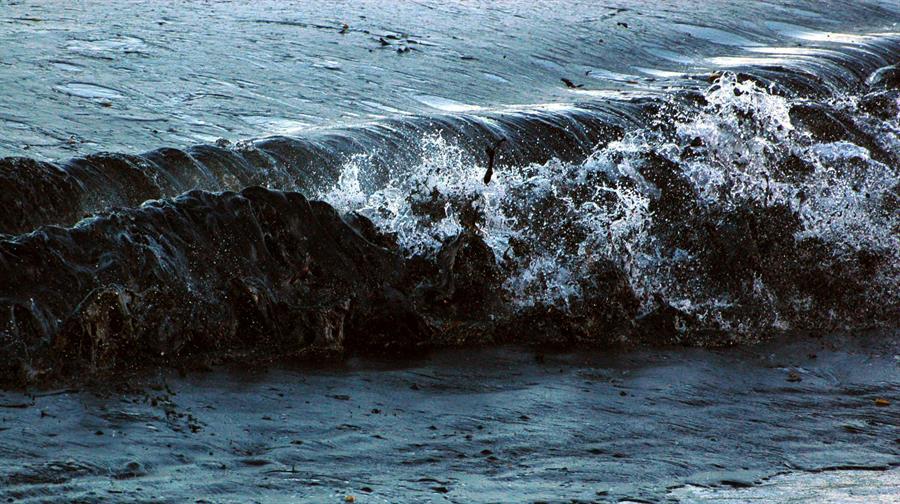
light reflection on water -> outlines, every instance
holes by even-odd
[[[379,1],[290,4],[270,0],[252,3],[129,3],[127,17],[118,17],[107,2],[91,1],[71,5],[54,2],[7,3],[0,14],[0,155],[25,155],[46,159],[63,159],[100,150],[136,152],[223,137],[233,141],[276,133],[296,133],[305,125],[332,126],[374,119],[386,114],[448,112],[583,99],[586,92],[648,88],[643,77],[666,78],[722,64],[731,65],[746,61],[707,59],[740,56],[743,51],[792,46],[796,41],[828,45],[868,42],[872,37],[860,33],[890,31],[898,13],[896,3],[793,0],[782,7],[759,1],[709,3],[682,0],[664,7],[641,0],[625,0],[609,7],[578,0],[557,3],[507,2],[491,5],[430,0],[385,6]],[[562,77],[584,84],[586,89],[569,90],[560,83]],[[151,123],[131,121],[129,117],[159,117]],[[25,130],[8,126],[17,122],[29,125]],[[247,116],[272,119],[247,121]]]

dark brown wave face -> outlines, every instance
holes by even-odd
[[[247,142],[155,150],[141,155],[97,154],[57,164],[22,158],[0,159],[0,381],[8,385],[69,378],[111,371],[227,359],[263,359],[343,353],[409,353],[431,346],[510,342],[553,345],[668,344],[722,345],[754,341],[775,333],[898,326],[900,310],[898,244],[900,205],[900,77],[897,40],[884,36],[842,53],[835,51],[777,67],[758,62],[712,75],[688,76],[645,98],[596,100],[565,108],[393,119],[353,128]],[[492,183],[484,185],[485,149],[506,138]]]

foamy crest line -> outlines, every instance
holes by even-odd
[[[478,231],[508,274],[504,285],[518,305],[541,303],[564,307],[580,296],[584,280],[597,261],[611,262],[624,272],[647,312],[661,300],[717,325],[739,329],[721,313],[735,302],[726,292],[712,287],[702,275],[685,280],[684,275],[698,260],[697,254],[668,243],[659,231],[677,225],[667,220],[692,217],[654,213],[652,201],[659,199],[661,188],[648,180],[655,171],[673,169],[673,175],[688,182],[691,201],[685,205],[702,212],[733,212],[755,205],[763,209],[781,205],[795,214],[801,223],[795,239],[815,238],[828,244],[835,256],[869,249],[892,258],[878,282],[896,281],[898,259],[898,217],[884,202],[900,183],[898,168],[872,159],[867,148],[844,141],[821,142],[792,123],[791,112],[794,101],[734,74],[725,74],[706,90],[700,108],[675,107],[676,112],[647,127],[627,132],[623,139],[599,147],[584,163],[570,164],[556,160],[524,166],[501,166],[489,185],[483,183],[485,159],[476,159],[438,135],[423,138],[420,164],[401,170],[384,186],[365,191],[366,158],[357,156],[346,163],[338,183],[320,196],[342,211],[357,211],[370,218],[382,232],[392,234],[409,255],[433,255],[446,240],[462,232],[460,210],[470,201],[484,213]],[[897,119],[875,122],[882,131],[882,143],[889,149],[896,146]],[[760,277],[754,279],[749,293],[764,305],[776,296]],[[856,110],[853,99],[835,98],[830,105],[845,108],[861,121],[873,119]],[[768,323],[784,326],[775,310]]]

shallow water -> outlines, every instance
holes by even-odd
[[[361,502],[613,502],[628,498],[649,501],[779,500],[786,495],[818,502],[842,502],[840,491],[825,484],[859,481],[855,491],[883,497],[896,488],[896,470],[882,473],[806,473],[838,468],[883,469],[900,464],[900,347],[895,334],[818,337],[798,337],[757,346],[716,351],[677,348],[647,351],[541,353],[515,348],[444,351],[419,360],[398,362],[352,359],[337,367],[272,369],[264,371],[219,370],[181,377],[169,373],[55,395],[2,394],[2,404],[29,403],[24,409],[0,409],[0,495],[27,502],[62,501],[183,502],[186,497],[211,502],[341,501],[348,494]],[[759,488],[730,491],[726,488],[761,483]],[[877,398],[890,400],[890,406],[876,406]],[[787,381],[792,371],[803,381]]]

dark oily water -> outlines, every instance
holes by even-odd
[[[779,340],[756,346],[716,351],[697,349],[661,349],[626,352],[538,354],[514,348],[445,351],[407,363],[351,359],[340,367],[217,371],[180,377],[165,374],[92,389],[0,394],[0,497],[23,502],[280,502],[341,502],[349,495],[362,502],[617,502],[624,499],[646,502],[746,502],[755,497],[763,502],[895,502],[900,456],[900,375],[897,371],[900,354],[896,333]]]

